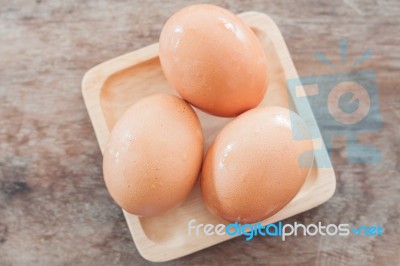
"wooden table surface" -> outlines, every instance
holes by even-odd
[[[102,157],[81,94],[80,82],[85,72],[94,65],[111,58],[156,42],[163,24],[169,16],[190,2],[107,0],[96,1],[0,0],[0,232],[0,265],[146,265],[150,263],[141,258],[133,243],[121,211],[108,196],[102,177]],[[170,265],[400,265],[400,98],[399,94],[400,48],[400,4],[397,0],[385,1],[361,1],[353,0],[333,1],[216,1],[216,3],[237,13],[252,10],[264,12],[271,16],[281,29],[300,76],[324,74],[328,70],[314,57],[317,51],[323,52],[336,63],[340,62],[338,42],[342,37],[348,40],[348,58],[354,60],[369,48],[374,55],[362,65],[374,70],[377,76],[383,127],[381,131],[363,136],[363,141],[379,148],[382,154],[382,162],[375,164],[351,164],[346,161],[345,139],[337,138],[332,152],[337,178],[337,190],[332,199],[320,207],[288,219],[284,223],[348,223],[352,225],[380,225],[384,227],[384,236],[376,237],[357,236],[339,237],[293,237],[284,242],[277,238],[259,237],[247,242],[240,237],[208,249],[168,263]]]

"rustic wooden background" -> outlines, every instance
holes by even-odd
[[[135,248],[120,209],[111,200],[103,183],[101,165],[102,158],[81,95],[80,82],[86,70],[103,61],[156,42],[163,24],[169,16],[179,9],[196,1],[155,1],[104,0],[98,1],[0,0],[0,252],[0,265],[148,265]],[[338,40],[345,37],[349,41],[348,58],[354,60],[369,47],[375,55],[361,66],[374,69],[377,74],[383,129],[379,132],[362,136],[363,141],[380,148],[383,158],[380,163],[369,165],[353,165],[346,162],[345,139],[337,138],[333,150],[333,158],[337,176],[337,190],[333,198],[324,205],[285,221],[289,223],[296,221],[304,223],[349,223],[353,225],[372,225],[379,224],[385,228],[383,237],[293,237],[284,242],[277,238],[257,238],[249,242],[238,238],[167,264],[172,265],[260,265],[400,265],[400,98],[399,94],[400,48],[400,1],[362,1],[354,0],[332,1],[220,1],[214,2],[237,13],[250,10],[262,11],[270,15],[280,27],[296,66],[301,76],[324,74],[327,70],[314,56],[317,51],[325,52],[336,63],[340,62]]]

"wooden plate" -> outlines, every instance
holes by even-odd
[[[161,70],[158,55],[158,43],[121,56],[98,65],[87,72],[82,81],[82,88],[84,100],[102,152],[111,130],[122,113],[131,105],[142,98],[156,92],[163,92],[176,93],[168,84]],[[226,222],[215,217],[208,212],[203,204],[198,183],[187,200],[178,207],[162,215],[149,218],[142,218],[123,212],[136,246],[142,256],[148,260],[156,262],[165,261],[181,257],[230,239],[230,236],[202,236],[188,236],[188,222],[192,219],[196,219],[196,224],[205,223],[217,224]],[[287,93],[286,84],[287,80],[299,77],[297,73],[283,38],[275,23],[267,15],[256,12],[247,12],[239,15],[254,31],[263,45],[269,61],[268,76],[270,80],[267,92],[261,106],[270,105],[278,105],[288,107],[297,112],[299,107],[308,109],[302,115],[311,128],[317,126],[309,105],[298,104],[295,95]],[[323,168],[319,167],[321,160],[329,159],[325,146],[320,137],[314,140],[314,149],[321,149],[315,159],[313,168],[301,190],[287,206],[275,215],[262,222],[264,224],[273,223],[318,206],[329,199],[335,191],[335,175],[332,168]],[[232,119],[215,117],[196,110],[202,125],[205,137],[205,151],[222,127]],[[304,93],[303,87],[297,87],[297,93]]]

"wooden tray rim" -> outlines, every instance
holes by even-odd
[[[87,109],[102,153],[109,134],[109,130],[103,115],[98,115],[103,113],[100,104],[100,93],[105,83],[110,77],[123,70],[139,63],[150,60],[158,56],[158,42],[148,46],[101,63],[87,71],[82,80],[82,92],[85,104]],[[155,250],[164,248],[148,239],[140,224],[139,218],[126,212],[123,210],[130,231],[139,253],[147,260],[155,262],[160,262],[175,259],[192,253],[233,238],[234,237],[221,237],[220,240],[215,242],[210,245],[199,248],[191,248],[184,250],[170,249],[154,251]],[[283,44],[277,52],[281,62],[286,62],[282,68],[286,75],[293,78],[298,76],[289,52],[278,27],[269,16],[263,13],[253,11],[249,11],[237,15],[244,20],[259,20],[266,25],[270,25],[276,32],[273,42]],[[287,215],[284,214],[288,206],[295,207],[299,204],[292,204],[300,199],[297,196],[283,209],[273,216],[264,221],[263,224],[276,222],[287,218],[315,207],[327,201],[333,196],[336,186],[336,180],[333,168],[326,168],[321,171],[326,177],[325,183],[329,183],[323,197],[297,212]],[[314,145],[317,145],[327,152],[323,141],[314,141]],[[310,117],[315,121],[314,115],[311,112]],[[296,108],[299,105],[295,102],[293,102]]]

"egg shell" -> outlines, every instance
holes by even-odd
[[[117,122],[112,131],[104,152],[103,165],[104,180],[111,195],[118,205],[128,212],[140,216],[153,216],[166,211],[176,206],[188,196],[197,179],[201,165],[203,153],[203,136],[199,121],[195,113],[189,104],[179,97],[167,94],[155,94],[139,101],[129,108]]]
[[[166,77],[171,86],[176,89],[181,96],[193,105],[204,111],[217,116],[232,117],[258,105],[263,98],[267,85],[267,61],[263,47],[252,30],[237,16],[225,9],[210,4],[202,4],[186,7],[176,13],[167,21],[162,30],[159,43],[161,67]]]
[[[201,187],[203,199],[208,209],[214,214],[228,221],[237,221],[241,223],[252,223],[264,220],[281,210],[297,193],[305,181],[313,161],[313,146],[307,126],[299,116],[288,109],[280,107],[266,107],[251,110],[239,116],[223,128],[214,141],[207,152],[202,168]],[[296,139],[292,136],[295,129]]]

